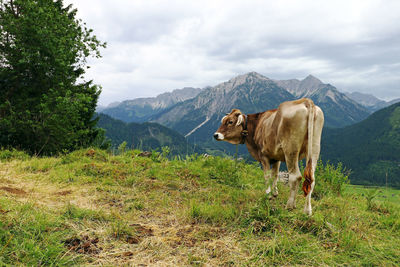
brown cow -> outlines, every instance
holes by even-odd
[[[286,207],[291,210],[296,207],[296,197],[298,184],[302,177],[298,163],[299,160],[306,158],[306,167],[304,172],[305,180],[302,188],[306,197],[306,201],[304,211],[307,215],[312,215],[311,200],[311,195],[315,184],[314,173],[319,156],[321,135],[324,122],[324,116],[322,111],[319,107],[315,105],[311,99],[304,98],[299,100],[284,102],[276,109],[254,114],[244,115],[239,109],[234,109],[226,116],[222,118],[222,124],[214,135],[214,138],[220,141],[226,141],[233,144],[245,143],[250,154],[263,165],[264,175],[267,185],[266,193],[270,194],[272,189],[272,196],[276,197],[278,194],[276,186],[280,162],[286,162],[289,174],[290,194]],[[272,174],[273,180],[271,185],[271,176]]]

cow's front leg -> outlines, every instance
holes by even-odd
[[[266,188],[266,193],[269,198],[271,199],[272,198],[272,194],[271,194],[273,187],[273,183],[272,174],[271,170],[265,170],[264,168],[264,177],[267,189]]]
[[[261,162],[261,163],[263,167],[264,177],[267,189],[266,190],[266,195],[270,198],[272,198],[271,192],[273,187],[273,182],[271,178],[272,173],[271,173],[269,160],[267,159],[263,159]]]
[[[266,193],[269,198],[270,199],[277,196],[278,194],[277,184],[279,167],[280,166],[280,162],[276,162],[272,163],[268,160],[264,160],[266,161],[263,161],[264,176],[266,184],[267,190],[266,188]]]

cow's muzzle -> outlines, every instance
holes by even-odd
[[[216,140],[220,141],[224,139],[224,135],[220,133],[216,132],[217,133],[213,133],[215,134],[213,135]]]

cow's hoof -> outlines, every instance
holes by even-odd
[[[271,189],[269,186],[266,190],[266,194],[269,195],[271,193]]]
[[[304,208],[303,212],[307,215],[310,216],[312,215],[312,210],[308,208]]]
[[[286,209],[290,211],[294,210],[295,209],[297,208],[293,206],[287,206],[286,204]]]
[[[296,208],[296,204],[294,203],[287,203],[286,208],[286,209],[291,210],[295,209]]]
[[[268,197],[269,201],[270,200],[277,198],[278,194],[276,193],[272,193],[274,194],[269,194]]]

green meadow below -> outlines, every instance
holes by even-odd
[[[316,187],[312,202],[314,214],[310,217],[303,214],[304,198],[299,187],[296,209],[291,211],[284,209],[289,189],[279,182],[279,196],[273,200],[266,199],[263,174],[258,165],[235,161],[228,158],[194,156],[168,158],[168,152],[144,154],[140,151],[120,151],[119,155],[112,155],[99,149],[86,149],[55,157],[32,158],[21,152],[0,150],[0,265],[52,265],[69,266],[73,265],[202,266],[250,266],[295,265],[400,266],[400,191],[388,188],[365,188],[346,184],[347,177],[342,171],[341,166],[319,165],[316,175]]]

